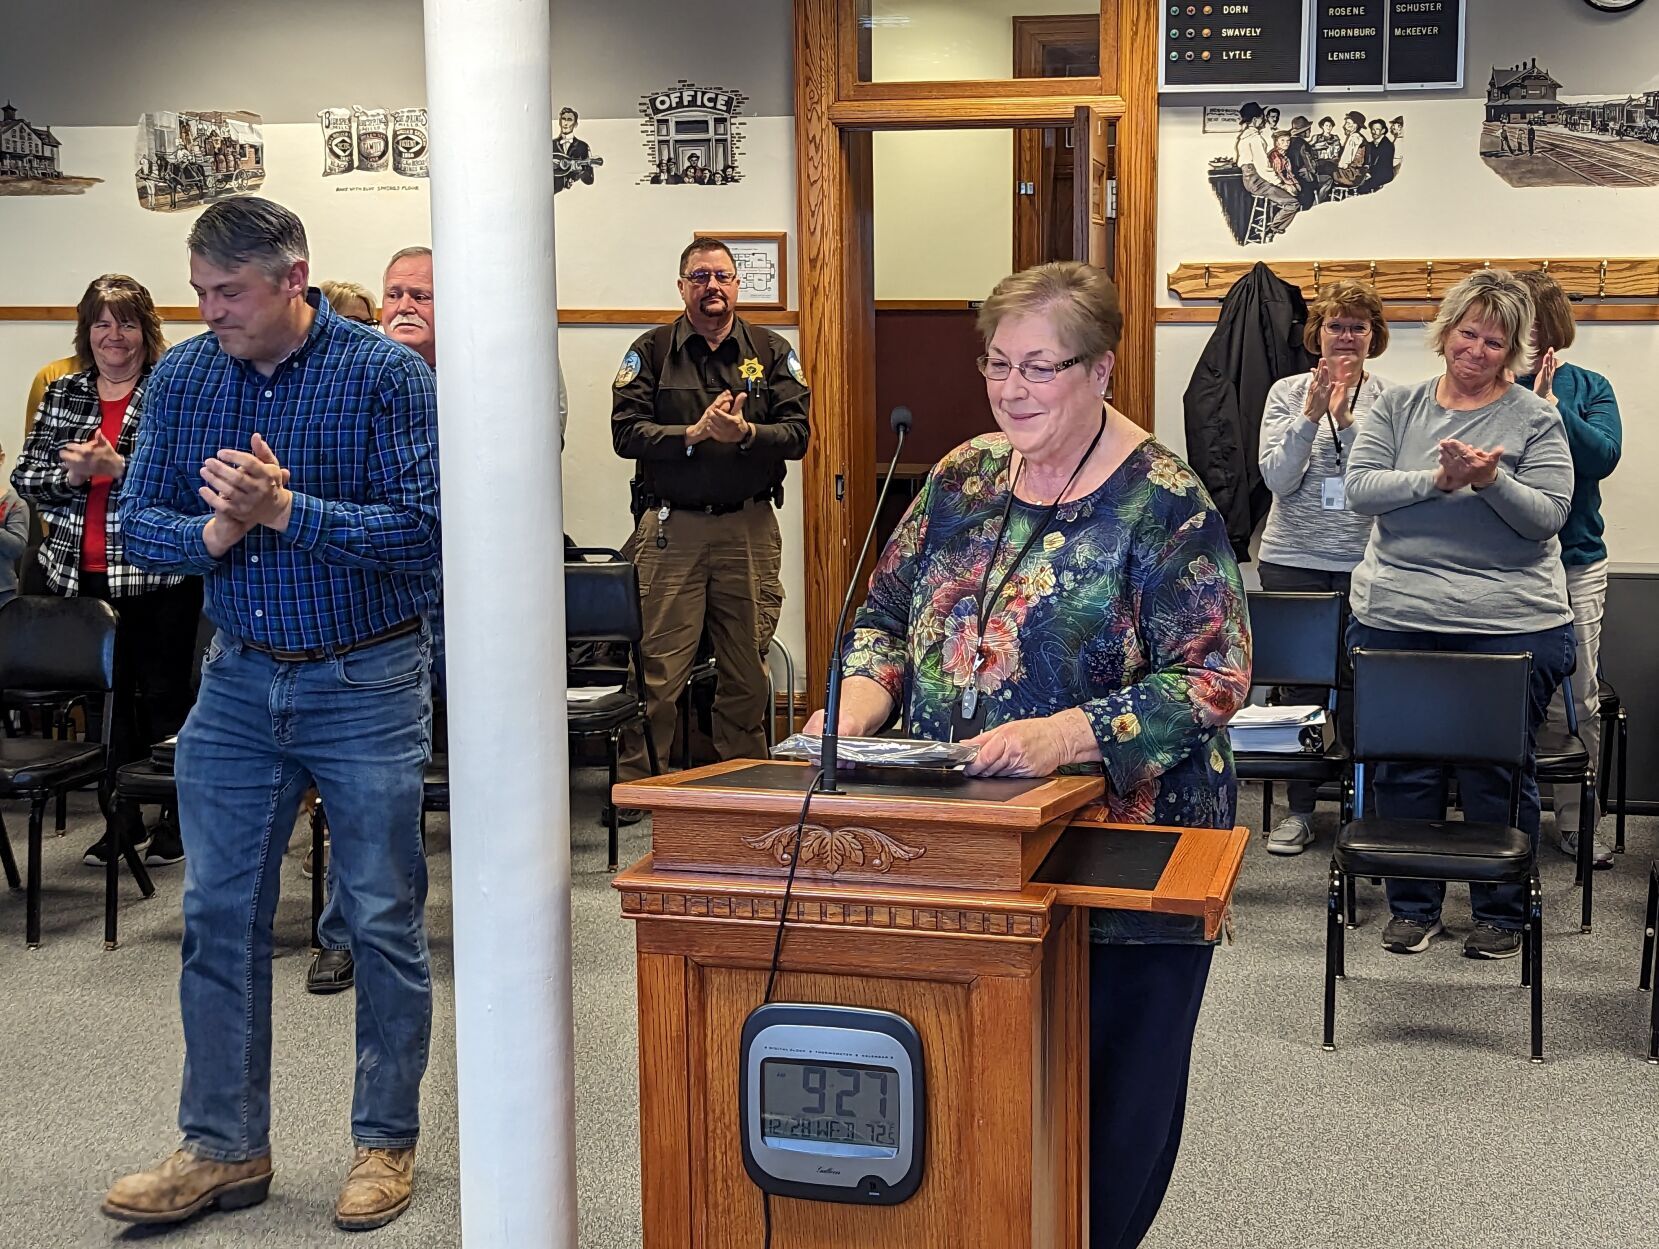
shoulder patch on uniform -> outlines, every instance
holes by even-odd
[[[790,350],[786,360],[786,366],[790,374],[796,382],[806,387],[808,383],[802,364],[794,350]]]
[[[642,361],[640,355],[636,350],[629,350],[622,361],[613,383],[614,388],[620,389],[634,380],[641,373]]]

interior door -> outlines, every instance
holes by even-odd
[[[1072,257],[1111,273],[1113,253],[1112,221],[1113,211],[1113,123],[1105,113],[1091,106],[1078,105],[1074,124],[1073,235]]]
[[[1072,256],[1074,137],[1070,127],[1030,128],[1016,130],[1013,269],[1017,271],[1051,260]],[[1099,13],[1014,17],[1014,77],[1088,77],[1100,73]]]

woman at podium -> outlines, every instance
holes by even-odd
[[[1234,824],[1236,783],[1225,725],[1249,693],[1250,647],[1245,594],[1222,519],[1188,465],[1105,401],[1123,321],[1116,291],[1103,272],[1078,262],[1054,262],[1004,278],[978,316],[987,349],[977,362],[999,432],[971,439],[936,465],[885,548],[845,647],[840,733],[870,735],[902,714],[909,736],[977,744],[974,775],[1041,776],[1078,765],[1103,769],[1105,818],[1113,821],[1227,828]],[[1099,910],[1091,917],[1091,1249],[1138,1245],[1160,1206],[1174,1164],[1183,1123],[1191,1043],[1212,953],[1200,920]]]

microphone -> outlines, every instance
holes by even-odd
[[[899,458],[913,419],[909,409],[901,404],[890,413],[890,425],[896,436],[896,446],[883,480],[872,518],[854,567],[834,632],[826,687],[825,718],[821,742],[822,793],[831,794],[838,793],[837,780],[838,719],[843,675],[839,659],[843,634],[858,582],[858,574],[873,542],[883,505],[893,482]]]

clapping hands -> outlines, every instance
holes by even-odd
[[[1495,481],[1504,450],[1501,445],[1487,452],[1455,439],[1444,439],[1439,444],[1439,466],[1435,482],[1436,487],[1443,492],[1453,492],[1465,486],[1484,487]]]
[[[1312,372],[1304,404],[1304,418],[1317,425],[1328,413],[1339,429],[1348,427],[1352,422],[1352,402],[1355,389],[1353,371],[1346,363],[1322,358]]]

